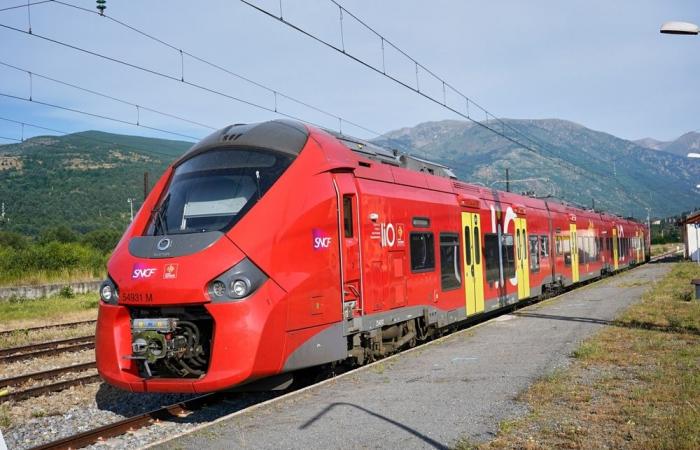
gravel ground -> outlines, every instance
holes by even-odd
[[[24,319],[18,320],[4,321],[0,322],[0,331],[12,330],[16,329],[43,326],[48,325],[47,321],[57,324],[88,320],[93,320],[97,318],[97,308],[80,311],[67,312],[62,314],[59,320],[54,321],[46,318]]]
[[[71,365],[81,363],[85,363],[94,360],[95,356],[94,350],[91,349],[78,352],[63,353],[53,356],[23,360],[2,364],[0,367],[0,378],[7,378],[35,372],[48,370]]]

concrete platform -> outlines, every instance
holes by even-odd
[[[570,355],[579,342],[604,326],[626,307],[639,300],[652,283],[668,272],[671,264],[657,263],[644,266],[571,292],[549,301],[528,307],[454,334],[437,342],[397,356],[298,393],[283,397],[249,411],[241,411],[187,434],[159,444],[157,448],[200,449],[248,448],[267,449],[448,448],[462,436],[476,442],[489,440],[496,434],[499,422],[527,413],[525,406],[514,400],[517,395],[539,378],[568,363]]]

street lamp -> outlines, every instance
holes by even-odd
[[[663,24],[660,29],[660,33],[665,34],[695,35],[699,35],[700,29],[696,24],[688,22],[676,21],[670,21]]]

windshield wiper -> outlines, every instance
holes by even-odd
[[[163,202],[160,207],[156,208],[151,213],[155,215],[156,223],[154,226],[154,235],[159,235],[158,230],[161,230],[166,236],[168,233],[167,221],[163,218],[165,213],[169,202],[170,197],[169,195]]]

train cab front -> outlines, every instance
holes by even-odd
[[[306,141],[307,135],[302,125],[274,122],[261,125],[227,127],[206,138],[173,164],[150,194],[108,262],[108,278],[102,285],[96,337],[97,370],[108,383],[134,392],[209,392],[227,388],[273,374],[281,361],[281,344],[279,358],[261,353],[262,340],[267,330],[286,315],[283,289],[231,240],[230,230],[264,199],[268,190],[281,188],[275,185],[292,163]]]

